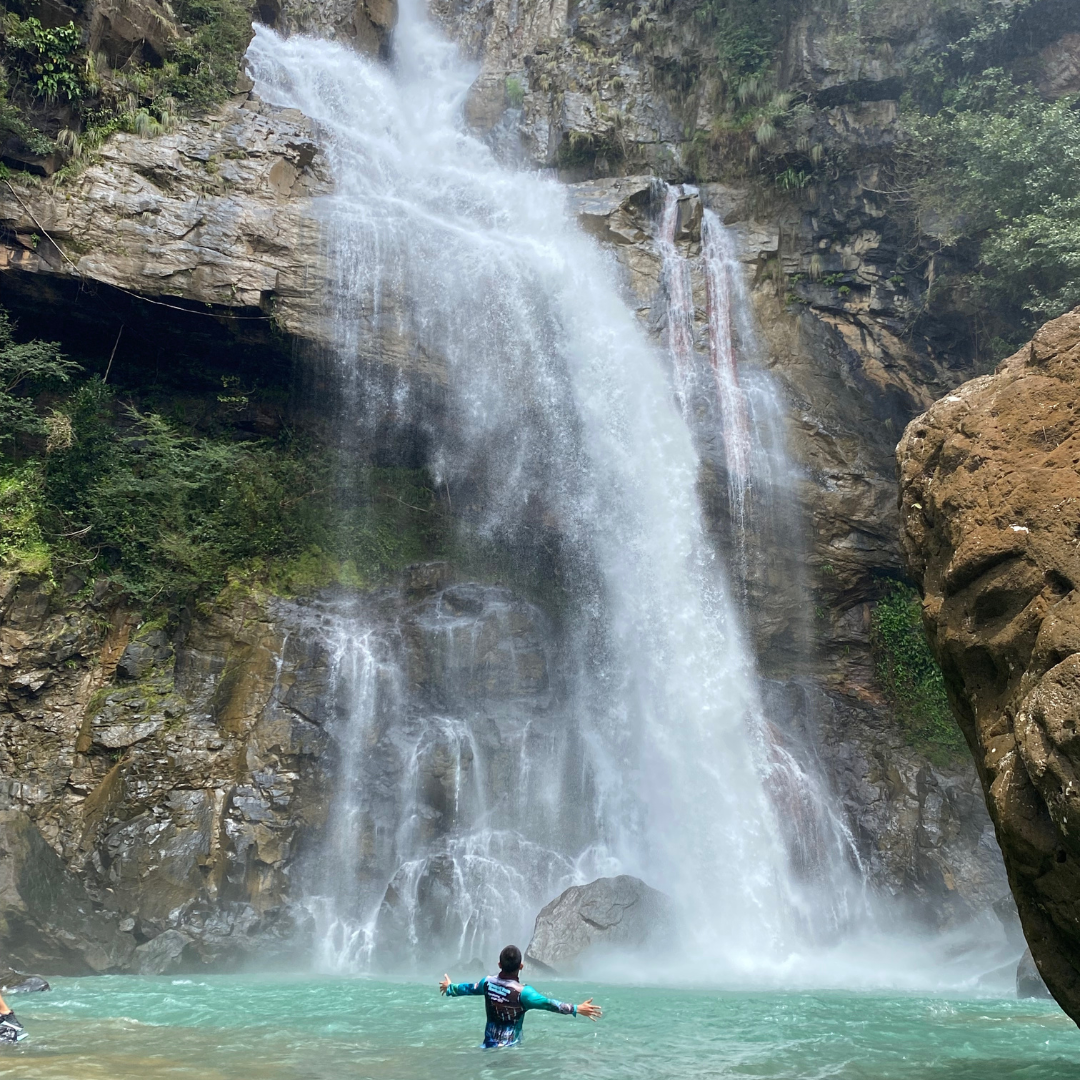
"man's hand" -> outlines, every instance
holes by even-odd
[[[592,1003],[594,999],[588,999],[576,1007],[578,1015],[586,1017],[595,1022],[603,1015],[601,1007]]]
[[[446,994],[450,983],[450,979],[447,973],[443,977],[439,984],[440,993],[444,995]]]

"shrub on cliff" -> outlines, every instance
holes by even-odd
[[[8,318],[0,311],[0,566],[58,579],[71,568],[85,578],[107,576],[143,607],[170,607],[190,598],[209,598],[229,580],[260,581],[282,591],[342,582],[361,586],[442,549],[441,520],[428,479],[421,470],[359,466],[330,451],[289,438],[251,440],[228,426],[238,399],[233,394],[218,395],[219,414],[215,436],[202,433],[141,408],[95,376],[68,392],[66,386],[79,366],[61,356],[55,343],[15,341]]]
[[[991,70],[961,84],[934,116],[910,116],[909,175],[915,204],[925,227],[947,249],[968,240],[978,245],[978,265],[968,278],[981,308],[1015,311],[1023,323],[1032,324],[1057,316],[1080,303],[1080,115],[1075,98],[1046,102],[1030,86],[1017,86],[1002,70]]]
[[[909,586],[897,582],[892,584],[875,606],[872,617],[872,641],[879,683],[899,716],[902,730],[908,742],[936,764],[944,764],[965,751],[964,741],[948,702],[942,674],[928,644],[923,627],[918,594]]]
[[[35,409],[32,394],[46,385],[68,382],[79,365],[61,355],[58,343],[35,340],[24,343],[17,342],[14,337],[12,324],[7,314],[0,310],[0,448],[20,435],[45,435],[47,430],[47,421]]]

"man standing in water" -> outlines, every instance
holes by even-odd
[[[440,992],[448,996],[484,995],[487,1018],[483,1048],[510,1046],[520,1041],[525,1011],[532,1009],[542,1009],[566,1015],[581,1015],[595,1021],[602,1016],[601,1007],[592,1004],[591,998],[577,1006],[547,998],[531,987],[520,982],[519,977],[522,967],[522,954],[516,946],[510,945],[502,950],[499,959],[500,975],[485,977],[475,984],[465,983],[452,984],[447,974],[439,984]]]
[[[0,995],[0,1043],[14,1043],[26,1037],[26,1033],[12,1011]]]

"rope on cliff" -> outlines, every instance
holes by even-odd
[[[212,318],[242,321],[268,321],[273,317],[268,315],[250,316],[228,314],[202,311],[153,299],[119,285],[103,282],[111,287],[143,302],[191,314],[201,315]],[[69,264],[80,281],[83,277],[76,264],[43,226],[9,181],[5,179],[5,184],[24,211],[31,219],[40,231]]]

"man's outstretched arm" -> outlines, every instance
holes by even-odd
[[[440,993],[447,996],[463,996],[483,994],[486,977],[475,983],[462,983],[452,984],[447,973],[439,983]]]
[[[602,1016],[602,1009],[598,1006],[592,1004],[592,998],[579,1005],[575,1005],[548,998],[530,986],[523,986],[520,1000],[526,1009],[539,1009],[560,1013],[566,1015],[581,1015],[595,1021]]]

